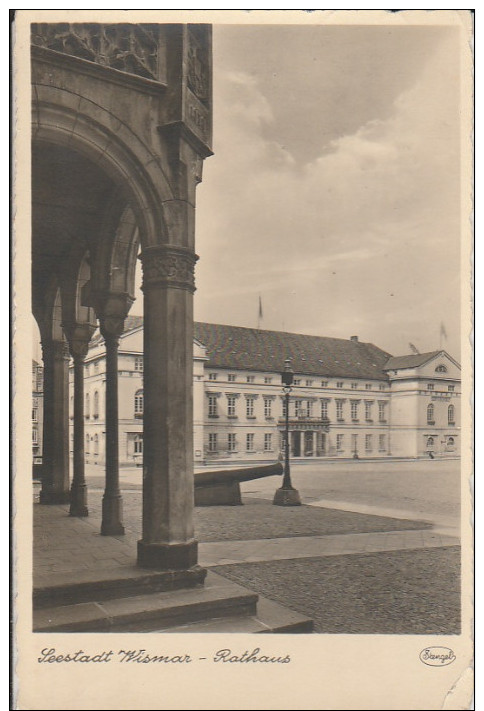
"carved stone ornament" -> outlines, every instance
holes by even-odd
[[[159,81],[157,25],[141,24],[59,23],[33,23],[32,28],[32,44],[47,48],[125,72],[153,80]]]
[[[178,247],[160,246],[160,247],[147,247],[140,256],[143,267],[143,288],[156,284],[169,287],[186,289],[193,292],[195,291],[194,269],[198,256],[189,250]]]
[[[190,89],[197,98],[204,103],[209,100],[210,86],[208,59],[207,55],[208,49],[208,45],[203,41],[203,37],[196,37],[196,31],[193,27],[188,33],[188,68],[187,75],[188,85]]]

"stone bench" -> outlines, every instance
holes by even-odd
[[[280,475],[284,472],[281,462],[267,465],[251,466],[240,468],[195,472],[195,506],[234,505],[242,505],[240,482],[248,481],[269,476]]]

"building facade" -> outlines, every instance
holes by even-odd
[[[33,360],[32,363],[32,448],[33,464],[40,464],[42,460],[42,442],[43,420],[43,367],[37,361]]]
[[[357,337],[345,340],[195,322],[195,337],[193,345],[193,412],[195,465],[251,461],[272,461],[281,457],[285,422],[285,404],[281,384],[281,374],[285,358],[289,356],[295,374],[289,405],[290,455],[296,459],[321,458],[450,457],[459,455],[460,391],[460,369],[458,363],[442,350],[423,354],[394,357],[373,345],[360,342]],[[118,367],[119,391],[119,459],[122,466],[141,465],[143,458],[143,325],[141,317],[129,316],[120,340]],[[85,453],[88,464],[105,464],[105,349],[102,336],[94,336],[85,363]]]

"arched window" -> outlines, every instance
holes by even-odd
[[[85,398],[85,417],[89,419],[90,417],[90,397],[89,393],[86,393]]]
[[[435,369],[435,372],[444,373],[448,372],[446,366],[441,364],[442,365],[438,365]]]
[[[455,443],[455,441],[453,437],[448,437],[447,442],[447,446],[449,447],[453,447]]]
[[[99,453],[99,438],[97,434],[95,434],[94,437],[94,455],[98,455]]]
[[[99,392],[95,390],[94,394],[93,403],[93,417],[98,419],[99,415]]]
[[[427,448],[433,447],[434,445],[434,438],[432,437],[428,437],[427,440]]]
[[[90,438],[89,434],[86,434],[85,441],[85,454],[89,454],[90,452]]]
[[[450,404],[448,408],[448,424],[451,425],[455,424],[455,410],[454,405]]]
[[[427,423],[429,424],[433,424],[434,422],[434,406],[433,404],[429,404],[427,408]]]
[[[143,390],[139,390],[135,393],[134,406],[134,411],[135,417],[142,417],[144,408],[144,399]]]

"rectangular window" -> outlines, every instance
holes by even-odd
[[[384,434],[380,434],[379,437],[379,450],[380,452],[385,451],[386,447],[385,439],[385,435]]]
[[[236,380],[236,375],[234,374],[229,374],[228,377],[228,381],[231,382],[235,382]]]
[[[35,428],[33,428],[32,431],[32,442],[33,444],[37,444],[38,442],[38,430]]]
[[[234,433],[229,433],[228,436],[228,451],[232,452],[236,450],[236,434]]]
[[[344,382],[340,381],[336,383],[336,387],[341,389],[342,387],[343,389],[343,383]]]
[[[385,403],[380,402],[378,405],[379,415],[379,422],[386,422],[385,411]]]
[[[358,402],[356,401],[351,401],[351,416],[352,420],[358,420]]]
[[[302,416],[302,401],[300,400],[296,400],[295,403],[295,416],[298,417]]]
[[[264,383],[267,384],[271,384],[272,380],[272,377],[264,377]]]
[[[272,434],[268,433],[267,433],[265,434],[264,435],[264,451],[271,451],[272,449]]]
[[[305,382],[307,387],[312,386],[313,381],[311,380],[306,380]]]
[[[264,398],[264,415],[267,419],[268,418],[272,417],[272,399],[268,398]]]
[[[286,418],[287,402],[285,398],[284,398],[282,401],[282,417]]]
[[[379,390],[385,390],[385,386],[384,384],[380,384],[379,386]]]
[[[351,382],[351,388],[353,389],[357,389],[358,387],[358,383],[353,382],[352,384]]]
[[[372,403],[370,402],[365,402],[365,419],[368,421],[372,421],[372,416],[371,418],[372,412]]]
[[[336,439],[336,447],[338,452],[342,451],[343,450],[344,436],[343,434],[337,434]]]
[[[328,387],[328,381],[321,381],[321,387],[325,388]]]
[[[336,412],[337,420],[343,420],[343,401],[337,399],[336,404]]]
[[[372,435],[370,434],[366,434],[365,437],[365,451],[367,452],[371,452],[372,450]]]
[[[253,451],[254,449],[254,434],[252,433],[247,433],[246,438],[246,450],[249,451]]]
[[[209,433],[209,447],[208,445],[209,452],[216,452],[217,450],[217,433]]]
[[[134,370],[139,372],[143,372],[144,367],[144,363],[143,356],[136,356],[134,362]]]
[[[309,417],[307,418],[312,417],[312,413],[313,403],[312,401],[307,401],[306,406],[306,416]]]
[[[293,382],[294,385],[300,385],[301,383],[301,379],[297,378],[295,378]]]
[[[134,440],[134,454],[142,454],[143,452],[143,435],[141,434],[136,434]]]
[[[248,375],[246,379],[246,382],[249,383],[254,383],[255,379],[255,376],[249,375]]]
[[[38,420],[38,412],[36,408],[33,408],[32,411],[32,420],[33,422],[37,422]]]
[[[246,416],[249,417],[254,417],[254,399],[253,397],[249,397],[247,398],[246,399]]]
[[[430,390],[434,390],[434,384],[432,383],[428,383],[427,385],[427,389]]]
[[[454,392],[455,388],[455,386],[453,385],[449,385],[448,387],[448,391],[450,392]]]
[[[357,453],[358,451],[358,435],[356,434],[352,434],[352,451],[353,453]]]
[[[328,416],[328,401],[326,400],[322,400],[321,403],[321,418],[327,418]]]
[[[365,384],[365,389],[367,390],[371,390],[372,388],[372,384],[367,384],[369,383]]]
[[[94,362],[94,373],[98,373],[99,371],[99,367],[100,363],[98,359],[97,361]],[[143,359],[141,356],[141,370],[143,370]]]
[[[218,380],[217,379],[217,373],[212,373],[214,372],[210,373],[209,374],[209,380],[212,381]]]
[[[217,396],[213,395],[209,395],[208,398],[208,416],[211,417],[217,417]]]
[[[232,395],[228,395],[227,398],[227,415],[230,417],[235,417],[236,415],[236,397]]]

